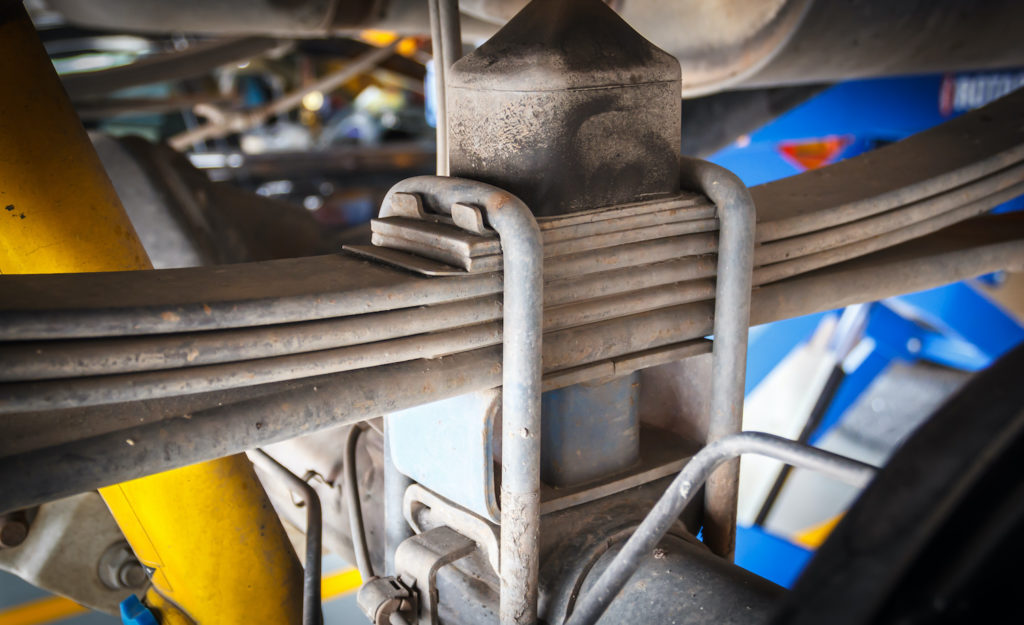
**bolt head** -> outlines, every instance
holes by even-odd
[[[133,559],[122,564],[118,571],[118,579],[125,588],[141,588],[147,583],[148,577],[145,569],[138,561]]]
[[[15,519],[10,519],[2,522],[0,526],[0,546],[5,547],[15,547],[23,543],[27,537],[28,531],[28,525],[24,521]]]

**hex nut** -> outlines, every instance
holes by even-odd
[[[107,548],[101,556],[97,568],[97,574],[104,585],[113,590],[130,589],[140,589],[148,583],[148,575],[145,569],[135,556],[129,545],[126,541],[119,541]]]
[[[27,537],[29,528],[28,524],[24,520],[18,519],[5,519],[0,522],[0,547],[8,548],[17,546],[23,543]]]

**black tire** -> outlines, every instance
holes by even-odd
[[[1019,594],[1023,578],[1019,570],[1024,557],[1024,344],[1016,348],[974,378],[931,417],[893,456],[811,561],[771,622],[776,625],[849,624],[1024,623],[1024,599]]]

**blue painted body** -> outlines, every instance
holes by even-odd
[[[131,595],[120,604],[120,613],[123,625],[157,625],[156,619],[152,612],[134,595]]]
[[[813,552],[757,527],[741,527],[737,527],[735,561],[749,570],[781,586],[790,588],[813,554]]]
[[[557,487],[568,487],[602,478],[621,471],[633,465],[639,459],[639,374],[634,373],[604,382],[579,384],[542,393],[541,458],[541,478],[544,483]]]
[[[500,522],[494,467],[494,425],[501,406],[500,389],[494,389],[458,396],[408,409],[387,415],[392,458],[398,471],[447,499],[494,523]]]
[[[901,139],[951,119],[1024,85],[1024,70],[925,76],[857,81],[836,85],[708,159],[735,172],[750,187],[804,171],[799,163],[781,150],[788,144],[832,138],[839,148],[828,162],[844,159]],[[975,283],[988,277],[872,303],[856,365],[848,369],[821,425],[811,438],[812,445],[840,421],[845,412],[892,362],[923,360],[966,371],[980,370],[1024,339],[1024,327],[977,289]],[[751,328],[746,388],[748,395],[792,349],[809,339],[821,320],[833,311]],[[738,528],[736,562],[784,586],[790,586],[810,556],[806,550],[756,528]],[[1024,209],[1024,198],[1016,198],[992,212]]]

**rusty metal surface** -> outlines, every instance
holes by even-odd
[[[910,204],[977,180],[1021,162],[1024,156],[1024,92],[1018,91],[983,108],[885,147],[827,167],[752,188],[751,194],[759,210],[758,241],[763,242],[777,240],[848,223]]]
[[[350,423],[438,399],[500,384],[500,349],[488,348],[430,360],[421,360],[313,378],[302,383],[290,382],[273,390],[259,387],[233,396],[230,404],[220,399],[182,415],[176,399],[148,407],[153,419],[140,423],[127,417],[110,425],[106,433],[99,433],[88,419],[72,411],[62,414],[59,429],[49,428],[47,412],[8,416],[6,422],[44,431],[29,448],[11,440],[0,463],[0,481],[8,486],[0,497],[0,510],[14,509],[96,487],[278,441],[339,424]],[[1017,214],[973,220],[931,236],[842,264],[762,287],[754,291],[751,324],[758,324],[923,289],[1001,269],[1024,269],[1024,220]],[[627,333],[640,329],[663,345],[707,335],[712,329],[710,304],[704,302],[669,308],[667,314],[638,315],[621,328]],[[592,368],[573,378],[571,383],[615,373],[613,350],[590,348]],[[117,409],[130,416],[133,403]],[[621,340],[619,331],[606,340]]]
[[[163,271],[141,274],[93,274],[77,276],[0,276],[0,337],[6,340],[182,332],[294,322],[432,304],[499,292],[501,284],[494,275],[430,280],[342,255],[213,268]],[[751,189],[760,217],[758,232],[762,242],[829,228],[908,205],[992,174],[1024,159],[1024,93],[1019,92],[939,127],[836,165]],[[889,243],[870,239],[834,258],[866,253]],[[935,223],[915,235],[939,227]]]
[[[145,275],[0,276],[0,336],[19,341],[33,336],[178,334],[183,343],[198,338],[185,332],[314,320],[403,309],[430,317],[432,305],[493,296],[500,290],[500,275],[429,279],[338,255],[209,269],[156,271]],[[97,456],[79,455],[73,477],[87,484],[114,454],[124,477],[236,450],[244,441],[262,443],[294,435],[304,418],[312,430],[496,384],[491,361],[453,355],[464,348],[453,340],[446,345],[453,357],[373,368],[402,375],[434,366],[466,367],[465,379],[453,380],[435,372],[435,386],[418,395],[410,390],[358,399],[343,416],[315,390],[324,381],[354,380],[365,389],[382,389],[362,371],[320,375],[315,357],[304,362],[306,378],[177,397],[111,404],[102,410],[83,407],[11,415],[5,419],[4,466],[12,468],[90,436]],[[582,381],[605,375],[633,353],[664,349],[711,332],[712,305],[704,299],[713,256],[686,258],[546,285],[555,299],[591,280],[581,300],[551,309],[558,330],[549,334],[545,368],[560,379]],[[752,190],[765,199],[761,231],[792,216],[788,203],[802,211],[798,231],[839,225],[882,207],[886,210],[938,194],[950,186],[983,179],[1011,164],[1019,139],[1022,95],[1018,93],[947,126],[910,139],[836,166],[835,172],[863,176],[908,156],[946,146],[936,157],[901,163],[892,176],[910,188],[900,190],[886,183],[849,184],[850,179],[821,170]],[[755,290],[752,322],[762,322],[962,278],[1018,263],[1022,234],[1018,216],[974,220],[944,232],[879,253],[871,250],[898,242],[907,229],[828,251],[829,258],[811,255],[767,266],[807,263],[795,268],[810,274],[786,277]],[[641,313],[632,307],[629,288],[610,287],[625,278],[658,273],[671,294],[648,289]],[[454,181],[444,196],[427,200],[449,207],[465,190]],[[97,395],[131,396],[130,380],[116,388],[93,387]],[[186,434],[232,422],[218,435],[199,440]],[[916,236],[949,222],[908,225]],[[937,219],[963,219],[957,210],[977,211],[970,203]],[[863,254],[863,259],[815,269],[823,263]],[[182,414],[218,416],[183,425]],[[704,283],[675,284],[687,272]],[[126,446],[129,430],[146,443]],[[961,142],[965,159],[960,161],[953,147]],[[819,202],[816,213],[800,192]],[[179,387],[188,393],[192,381],[186,376]],[[176,435],[189,444],[167,446]],[[844,276],[833,283],[821,276]],[[902,166],[914,171],[909,179]]]
[[[703,245],[708,250],[714,249],[714,236],[686,237],[682,235],[713,232],[719,228],[713,207],[706,198],[693,193],[684,192],[674,197],[614,206],[562,216],[542,217],[538,222],[544,243],[544,256],[548,261],[547,280],[559,276],[576,276],[586,272],[588,261],[598,269],[608,269],[628,263],[655,262],[657,251],[676,241],[665,258],[684,256],[688,248]],[[375,250],[360,246],[346,248],[361,255],[374,258],[428,275],[458,275],[463,272],[479,273],[501,271],[500,249],[492,231],[487,228],[476,208],[463,204],[441,205],[435,208],[443,213],[429,212],[420,197],[400,193],[389,194],[381,208],[381,217],[371,222],[373,246],[387,249]],[[460,207],[465,211],[475,211],[477,232],[468,231],[457,223],[458,214],[454,209]],[[415,209],[406,210],[397,206],[399,201],[415,203]],[[654,249],[642,243],[655,242]],[[409,255],[424,259],[411,261]]]
[[[699,506],[693,505],[686,509],[670,530],[670,539],[660,545],[663,550],[650,552],[646,570],[635,578],[636,588],[628,590],[622,596],[626,609],[610,622],[632,623],[638,614],[644,614],[643,622],[692,622],[673,610],[672,605],[692,601],[689,618],[707,618],[709,622],[730,622],[728,617],[739,608],[739,614],[762,613],[771,607],[780,592],[779,588],[715,556],[692,536],[699,525]],[[581,589],[593,583],[595,564],[600,571],[672,480],[666,478],[622,493],[615,498],[606,498],[544,517],[545,531],[541,615],[546,623],[564,623],[579,599]],[[645,603],[644,612],[638,612],[635,601]]]
[[[523,199],[538,216],[553,215],[673,194],[680,140],[679,66],[675,59],[647,42],[602,2],[585,0],[555,3],[534,1],[487,42],[455,64],[448,73],[451,174],[476,179],[507,189]],[[601,42],[599,55],[593,54],[595,38]]]
[[[205,268],[175,269],[140,273],[54,274],[42,282],[42,276],[0,276],[0,315],[3,319],[0,335],[6,341],[45,338],[158,334],[267,325],[368,313],[445,302],[499,292],[501,279],[494,276],[462,278],[457,281],[428,280],[344,254]]]
[[[752,272],[754,264],[756,211],[748,190],[734,174],[720,167],[704,161],[683,158],[681,165],[683,184],[703,191],[717,205],[720,227],[714,317],[714,340],[707,441],[711,443],[740,431],[742,427],[747,348],[747,335],[750,319]],[[736,510],[739,484],[739,465],[736,461],[711,477],[705,490],[704,540],[714,553],[731,560],[735,545]]]
[[[727,435],[711,442],[690,460],[614,557],[608,556],[604,567],[596,566],[592,573],[594,581],[582,590],[580,599],[567,621],[567,625],[592,625],[599,621],[637,571],[640,565],[678,521],[679,516],[718,467],[744,454],[757,454],[777,459],[797,467],[809,469],[861,488],[867,485],[875,475],[875,467],[776,436],[757,432],[743,432]]]
[[[422,335],[406,336],[379,342],[251,361],[250,371],[241,370],[233,363],[125,374],[120,377],[93,377],[4,384],[6,400],[0,403],[0,411],[6,412],[115,403],[214,391],[312,376],[422,357],[432,357],[498,343],[501,331],[491,322]],[[619,308],[621,300],[600,301],[601,310],[595,322],[562,329],[549,334],[545,348],[545,360],[549,369],[558,369],[652,348],[695,337],[679,330],[694,327],[700,316],[692,316],[673,330],[666,330],[679,306],[660,308],[628,316],[634,307]],[[702,310],[705,322],[713,316],[711,303],[701,305],[689,304],[692,310]],[[422,315],[431,315],[429,309],[423,309]]]
[[[449,527],[439,526],[419,534],[403,542],[398,548],[395,559],[396,570],[400,576],[404,575],[413,580],[419,593],[418,620],[419,625],[438,625],[438,604],[439,594],[436,587],[436,575],[441,568],[472,553],[476,548],[476,543]]]
[[[502,446],[501,497],[502,505],[500,546],[501,558],[500,618],[504,625],[532,624],[536,617],[540,496],[539,492],[541,379],[542,375],[543,250],[540,231],[534,216],[522,200],[506,191],[483,183],[444,177],[421,177],[404,181],[393,187],[388,196],[427,195],[450,208],[461,203],[479,206],[489,224],[498,234],[502,255],[504,281],[502,295]]]
[[[174,362],[152,367],[140,366],[138,357],[130,355],[136,347],[122,342],[122,367],[131,371],[120,385],[117,378],[83,378],[72,381],[40,381],[6,386],[9,397],[5,411],[44,409],[121,402],[219,390],[285,380],[421,357],[437,356],[462,348],[494,344],[498,338],[493,327],[485,325],[452,330],[416,339],[403,329],[399,335],[387,334],[388,344],[357,344],[314,352],[306,348],[295,354],[287,348],[279,350],[277,358],[253,361],[247,371],[240,373],[224,355],[214,359],[225,364],[194,366],[188,358],[196,358],[200,350],[187,339],[177,352],[179,365],[184,354],[184,368],[136,373],[140,369],[165,369]],[[644,301],[626,296],[618,301],[600,298],[710,274],[709,269],[692,273],[703,261],[698,257],[654,265],[631,268],[548,284],[547,306],[580,302],[590,315],[589,321],[604,319],[609,323],[642,307]],[[905,228],[809,255],[758,268],[754,274],[754,284],[763,284],[839,262],[927,233],[983,211],[1024,191],[1024,181],[929,219],[910,223]],[[61,362],[69,362],[69,354],[56,354],[57,362],[38,359],[40,346],[15,346],[4,349],[63,377]],[[41,375],[27,375],[15,366],[8,379],[40,379]],[[569,332],[592,332],[608,326],[597,326],[565,330]],[[394,327],[387,321],[376,327],[390,333]],[[455,321],[434,328],[441,330],[463,324]],[[556,314],[555,319],[562,328],[571,323]],[[488,315],[470,312],[470,316],[486,322]],[[1009,175],[1010,181],[1024,174],[1024,168]],[[431,312],[419,311],[405,316],[431,316]],[[563,308],[558,313],[572,315],[573,308]],[[84,345],[74,344],[71,351],[81,351]],[[93,347],[93,353],[103,354],[103,347]],[[233,336],[220,342],[232,346]],[[164,338],[158,340],[165,349],[169,341]],[[997,180],[999,187],[1007,183],[1005,177]],[[611,305],[625,303],[620,310]],[[160,362],[163,356],[151,359]]]
[[[6,363],[0,373],[0,381],[42,380],[59,375],[71,377],[124,373],[140,370],[161,370],[266,358],[374,343],[398,337],[421,334],[501,319],[501,303],[499,298],[490,296],[437,305],[430,310],[437,314],[425,315],[420,308],[405,308],[369,316],[359,315],[293,324],[284,324],[261,328],[245,328],[205,334],[158,335],[126,339],[87,339],[71,341],[27,341],[0,345],[0,359]]]

